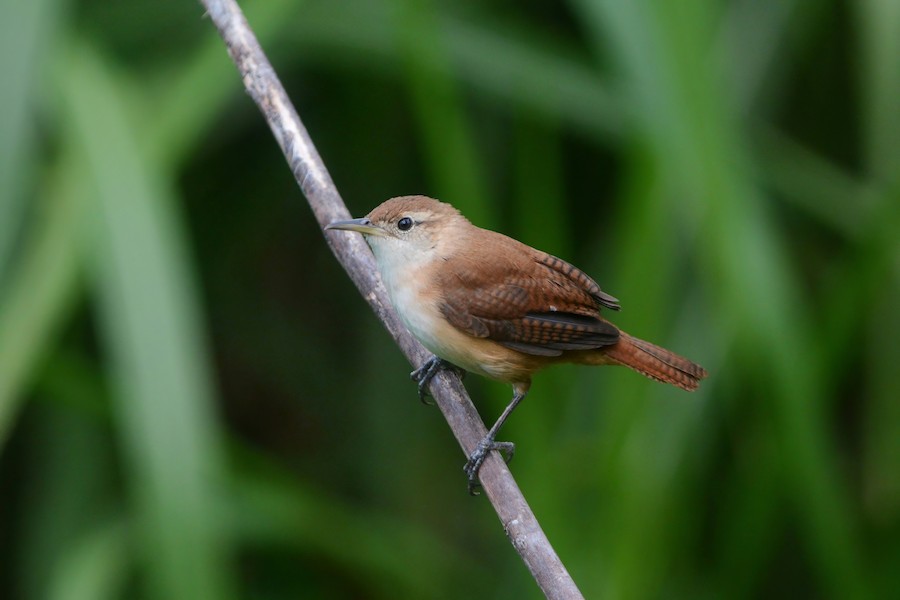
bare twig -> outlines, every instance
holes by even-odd
[[[221,35],[250,95],[261,109],[320,225],[350,216],[310,138],[235,0],[201,0]],[[509,539],[526,564],[541,589],[548,598],[569,600],[583,597],[553,549],[503,460],[494,451],[479,471],[483,489],[494,507]],[[413,366],[421,365],[430,355],[405,329],[390,305],[376,269],[372,255],[360,235],[325,235],[331,249]],[[486,429],[456,374],[443,370],[431,381],[430,390],[467,457],[486,434]]]

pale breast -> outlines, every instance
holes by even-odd
[[[428,297],[419,282],[411,281],[401,285],[395,285],[389,288],[391,299],[393,304],[405,326],[427,349],[440,356],[441,345],[438,329],[440,316],[437,312],[434,300]]]
[[[421,284],[408,282],[404,285],[392,287],[391,299],[403,323],[416,338],[432,353],[467,371],[490,378],[512,383],[529,381],[531,373],[542,365],[536,358],[513,351],[490,340],[473,337],[453,327],[439,311],[437,298],[423,290]]]

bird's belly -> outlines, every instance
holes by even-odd
[[[469,372],[506,382],[522,382],[530,379],[530,374],[539,367],[536,358],[508,349],[493,341],[468,335],[453,327],[438,309],[437,302],[424,299],[423,295],[408,289],[395,291],[392,300],[403,323],[425,348],[439,357]]]
[[[405,326],[424,347],[434,354],[468,371],[480,373],[481,369],[467,354],[464,347],[465,341],[459,337],[463,335],[445,321],[443,316],[437,308],[434,302],[423,302],[420,295],[400,292],[394,295],[393,299],[399,315]]]

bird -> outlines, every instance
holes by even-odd
[[[510,442],[496,441],[499,430],[528,393],[534,374],[552,364],[622,365],[654,380],[692,392],[708,374],[704,368],[678,354],[624,332],[600,314],[604,309],[620,311],[619,300],[602,290],[592,278],[568,262],[502,234],[475,226],[450,204],[426,196],[416,195],[391,198],[373,209],[366,217],[332,222],[324,229],[361,232],[372,252],[392,304],[403,324],[433,356],[412,373],[422,399],[430,379],[441,369],[454,368],[511,384],[514,397],[469,456],[464,468],[470,493],[477,493],[479,469],[490,451],[497,450],[509,461],[516,447]]]

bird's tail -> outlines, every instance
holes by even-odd
[[[620,331],[620,338],[617,343],[604,349],[605,356],[611,363],[618,364],[631,368],[649,378],[665,383],[673,384],[685,390],[692,391],[697,389],[700,381],[707,376],[707,371],[697,364],[668,350]]]

